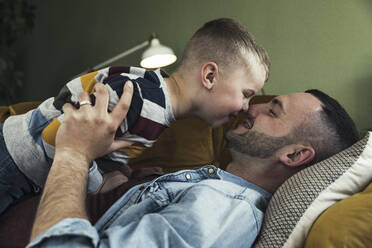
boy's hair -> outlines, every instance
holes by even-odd
[[[315,156],[313,160],[310,164],[313,164],[323,160],[343,150],[352,145],[360,139],[360,135],[354,122],[346,111],[336,100],[319,90],[315,89],[304,91],[310,94],[317,98],[322,104],[322,111],[316,116],[312,115],[308,117],[306,121],[295,130],[294,134],[297,139],[302,139],[313,147],[315,151]]]
[[[221,18],[205,23],[192,37],[186,46],[181,64],[187,66],[210,61],[214,62],[221,67],[226,67],[227,69],[229,65],[235,66],[237,63],[241,63],[243,53],[251,52],[264,67],[266,72],[266,77],[265,81],[268,79],[270,66],[269,58],[263,47],[256,43],[254,36],[247,31],[244,27],[233,19],[225,18]]]

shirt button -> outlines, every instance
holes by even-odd
[[[185,176],[187,180],[190,180],[191,179],[191,175],[190,174],[186,174]]]
[[[213,174],[214,173],[214,169],[213,168],[209,168],[208,171],[209,174]]]

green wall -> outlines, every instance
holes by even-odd
[[[338,99],[351,114],[356,121],[362,133],[372,126],[372,118],[370,112],[372,101],[372,0],[315,0],[311,1],[299,0],[203,0],[189,0],[185,1],[167,0],[148,1],[144,0],[129,1],[125,0],[115,1],[59,1],[55,0],[43,1],[34,1],[37,6],[35,29],[20,45],[20,62],[25,71],[25,86],[18,99],[23,100],[41,100],[57,93],[61,86],[78,73],[147,39],[153,31],[157,32],[161,42],[173,48],[179,58],[182,54],[182,50],[194,31],[206,21],[220,17],[233,17],[246,26],[266,49],[271,57],[272,67],[270,79],[264,89],[266,94],[281,94],[315,88],[323,90]],[[120,61],[117,64],[138,65],[142,50]],[[166,69],[171,72],[174,66]]]

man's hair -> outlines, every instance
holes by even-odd
[[[257,58],[260,63],[264,66],[266,73],[266,77],[265,81],[268,79],[270,67],[269,57],[263,47],[256,42],[254,36],[247,31],[243,26],[233,19],[225,18],[220,18],[206,23],[194,34],[186,46],[181,64],[181,67],[184,66],[194,65],[196,63],[202,63],[210,61],[217,63],[219,66],[227,68],[231,65],[234,66],[238,63],[242,63],[242,54],[249,52]]]
[[[327,158],[343,150],[352,145],[360,139],[360,135],[354,122],[346,111],[337,101],[320,90],[312,89],[304,92],[310,94],[317,98],[322,104],[322,110],[318,113],[310,114],[303,123],[297,127],[293,133],[294,137],[293,138],[297,140],[301,139],[303,142],[307,143],[313,147],[315,151],[315,156],[309,165],[314,164]]]

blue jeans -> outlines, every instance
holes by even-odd
[[[34,187],[32,182],[28,179],[26,177],[18,168],[11,157],[6,147],[3,135],[3,125],[4,124],[0,123],[0,214],[2,214],[9,206],[17,201],[22,197],[28,194],[33,194],[37,189],[37,187]]]

